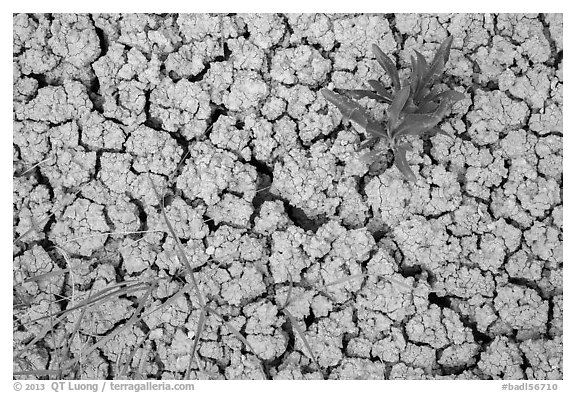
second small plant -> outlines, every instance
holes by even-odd
[[[381,51],[377,44],[372,47],[376,59],[391,79],[392,91],[388,90],[381,82],[374,80],[366,81],[373,90],[351,90],[347,93],[353,98],[359,99],[367,97],[389,105],[387,122],[383,123],[374,120],[361,105],[351,99],[327,89],[322,89],[323,96],[341,111],[343,118],[355,122],[366,130],[371,136],[371,140],[384,139],[394,155],[394,164],[403,175],[410,181],[415,181],[416,177],[407,162],[406,157],[407,151],[411,149],[411,145],[405,137],[410,135],[421,136],[425,134],[434,135],[438,133],[449,135],[436,126],[447,114],[452,104],[465,98],[464,94],[454,90],[440,91],[436,83],[440,76],[448,59],[453,37],[449,36],[441,45],[430,65],[419,51],[415,51],[416,55],[411,57],[412,68],[411,75],[401,83],[398,72],[393,61]],[[372,152],[369,156],[374,158],[387,152],[381,148]]]

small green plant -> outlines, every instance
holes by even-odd
[[[406,152],[411,149],[411,145],[405,137],[410,135],[421,136],[425,134],[432,135],[439,133],[450,136],[437,126],[454,103],[465,98],[464,94],[453,90],[441,91],[436,84],[449,57],[449,53],[453,38],[449,36],[441,45],[430,65],[421,53],[415,51],[417,57],[411,56],[412,69],[410,77],[401,83],[399,75],[393,61],[381,51],[377,44],[372,47],[376,59],[391,79],[392,87],[391,93],[381,82],[374,80],[367,80],[368,85],[375,91],[367,90],[351,90],[347,93],[353,98],[358,99],[367,97],[389,105],[387,112],[387,123],[382,123],[374,120],[361,105],[351,99],[327,89],[322,89],[322,93],[326,99],[340,110],[345,120],[353,121],[365,129],[371,136],[370,141],[384,139],[394,155],[394,164],[408,180],[415,181],[416,177],[409,166],[406,159]],[[381,147],[363,157],[369,161],[386,152],[386,148]]]

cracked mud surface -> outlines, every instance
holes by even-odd
[[[229,325],[209,314],[190,377],[207,379],[563,379],[563,328],[562,251],[563,233],[563,66],[562,15],[546,14],[366,15],[236,14],[18,15],[13,16],[14,306],[14,371],[24,373],[34,370],[60,370],[60,378],[95,379],[182,379],[186,371],[200,313],[187,273],[178,259],[148,176],[162,192],[166,211],[210,306],[224,316]],[[395,60],[403,78],[410,70],[410,55],[417,49],[429,59],[448,33],[455,38],[442,83],[465,88],[467,99],[456,105],[440,127],[453,137],[416,138],[407,158],[418,180],[409,184],[386,156],[377,167],[363,165],[355,151],[367,134],[350,124],[320,95],[320,88],[360,89],[369,78],[391,85],[369,50],[374,43]],[[381,121],[385,107],[367,99],[361,102]],[[86,306],[86,298],[120,289],[117,295]],[[252,347],[248,348],[228,327],[236,328]],[[297,328],[303,331],[315,359],[311,355]],[[145,284],[155,282],[148,297]]]

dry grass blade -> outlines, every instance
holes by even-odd
[[[50,330],[66,316],[63,315],[58,317],[56,321],[48,321],[47,323],[26,346],[19,351],[14,355],[13,354],[13,359],[16,359],[38,342],[43,339]]]
[[[223,322],[224,322],[229,330],[248,348],[255,354],[257,353],[251,345],[243,335],[223,317],[220,313],[213,309],[209,307],[206,307],[206,310],[215,315]]]
[[[136,352],[142,345],[148,337],[152,331],[150,329],[146,334],[132,350],[128,356],[128,358],[124,365],[122,369],[118,371],[118,376],[120,377],[128,374],[128,368],[130,364],[131,364]],[[120,359],[120,355],[118,359],[119,361]]]
[[[96,305],[108,300],[115,296],[121,296],[128,293],[137,291],[141,289],[144,289],[149,285],[145,283],[136,283],[123,289],[113,290],[117,287],[121,287],[127,284],[127,282],[123,282],[104,289],[100,291],[95,295],[66,310],[40,317],[28,322],[30,323],[42,320],[48,318],[56,317],[67,314],[86,306],[89,304]]]
[[[288,309],[284,309],[283,311],[285,314],[289,319],[293,328],[294,328],[301,338],[308,352],[311,359],[320,371],[320,367],[312,351],[311,347],[308,342],[303,331],[298,324],[298,322],[294,316],[290,313]]]
[[[190,358],[189,362],[185,376],[185,379],[190,379],[190,375],[192,367],[192,362],[195,357],[200,337],[204,327],[206,321],[207,313],[205,306],[201,309],[201,313],[199,319],[193,344],[190,353]],[[198,367],[201,367],[199,362],[197,359]]]
[[[16,243],[20,241],[29,234],[34,231],[38,230],[40,226],[45,225],[50,219],[50,218],[56,214],[56,211],[62,206],[58,206],[58,208],[54,207],[49,215],[40,221],[38,222],[34,222],[32,226],[21,235],[12,242]],[[71,197],[73,198],[77,196],[80,192],[82,190],[77,190]],[[62,200],[61,205],[65,204],[65,200]]]
[[[283,313],[288,317],[292,326],[295,330],[300,336],[305,346],[309,353],[311,359],[316,365],[319,370],[320,368],[318,364],[310,346],[302,330],[298,324],[298,322],[295,318],[286,307],[287,307],[292,299],[291,298],[293,283],[293,279],[289,271],[286,270],[290,281],[290,285],[286,300],[284,305],[282,309]]]
[[[35,369],[37,370],[21,371],[17,371],[13,372],[13,376],[31,376],[29,375],[36,376],[55,376],[59,375],[60,371],[61,370],[49,370]]]
[[[181,263],[185,266],[189,273],[194,287],[195,293],[201,306],[204,307],[205,303],[204,299],[197,283],[191,265],[188,260],[184,251],[184,249],[180,240],[177,236],[166,214],[164,207],[163,202],[157,189],[150,175],[148,175],[151,184],[156,197],[160,205],[162,215],[168,227],[170,233],[176,244],[177,248],[177,256]]]
[[[14,286],[26,284],[32,282],[43,280],[54,276],[62,275],[69,272],[71,268],[67,268],[65,269],[60,269],[54,270],[50,272],[42,274],[32,277],[26,279],[19,283],[14,283]]]
[[[145,305],[153,290],[156,286],[156,283],[151,284],[148,289],[148,290],[139,304],[137,308],[134,312],[131,318],[122,326],[113,331],[112,333],[108,334],[93,345],[87,349],[81,351],[81,353],[75,358],[69,361],[64,365],[63,369],[67,369],[71,367],[75,364],[85,355],[101,347],[113,338],[136,323],[140,319],[141,321],[141,316],[139,317],[141,311]]]
[[[161,309],[167,307],[176,302],[177,299],[184,294],[192,289],[192,284],[188,283],[190,284],[187,284],[176,293],[163,303],[157,307],[143,314],[143,318],[144,318],[154,313],[159,311]]]
[[[363,273],[352,275],[345,277],[339,279],[324,285],[323,288],[327,288],[333,286],[345,283],[359,278],[374,277],[380,278],[407,289],[411,291],[413,288],[406,284],[394,279],[383,275]]]

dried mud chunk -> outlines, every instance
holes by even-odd
[[[341,311],[331,313],[329,317],[323,318],[309,327],[306,333],[308,342],[312,350],[312,355],[315,356],[318,363],[323,368],[338,365],[343,358],[343,337],[345,333],[354,334],[357,330],[352,319],[352,309],[349,307]],[[295,345],[296,349],[310,357],[309,353],[304,345],[301,337],[297,334]],[[304,331],[303,327],[300,328]]]
[[[396,44],[388,20],[382,15],[360,15],[352,17],[344,17],[334,20],[333,25],[335,40],[341,44],[336,56],[351,51],[355,56],[362,57],[366,56],[370,50],[372,44],[376,43],[385,53],[389,53],[396,49]]]
[[[389,380],[419,380],[426,379],[426,375],[424,371],[420,368],[416,368],[410,367],[405,364],[401,362],[392,366],[389,376]]]
[[[93,24],[88,15],[74,14],[56,14],[51,24],[50,30],[52,35],[48,42],[53,53],[61,56],[63,60],[79,68],[85,67],[98,58],[100,51],[99,39]]]
[[[49,237],[52,241],[62,248],[70,253],[86,256],[90,256],[93,252],[102,248],[109,235],[102,234],[109,231],[104,215],[104,207],[100,205],[93,203],[86,199],[78,198],[73,204],[67,207],[62,216],[54,225],[50,232]]]
[[[137,231],[141,224],[139,219],[137,206],[126,197],[124,196],[118,198],[106,208],[106,212],[115,231],[120,232],[126,232]]]
[[[185,78],[175,83],[166,77],[159,86],[153,90],[150,96],[150,116],[157,119],[161,122],[163,129],[172,132],[179,132],[188,139],[202,135],[206,129],[206,121],[210,117],[209,96],[199,84],[190,82]]]
[[[227,193],[214,205],[209,206],[206,212],[207,215],[214,220],[215,224],[225,223],[240,227],[248,228],[250,225],[250,218],[253,212],[253,207],[250,202],[231,194]]]
[[[433,215],[438,215],[447,212],[453,211],[462,203],[462,197],[459,183],[456,174],[447,171],[441,166],[432,167],[431,176],[432,187],[430,191],[430,201],[423,209],[424,215],[428,216]]]
[[[523,249],[509,256],[508,261],[506,264],[506,270],[511,277],[516,278],[520,278],[536,282],[542,278],[542,273],[544,262],[538,258],[531,252],[523,248]]]
[[[249,147],[255,159],[269,164],[273,161],[273,152],[278,145],[277,141],[273,138],[273,127],[272,123],[264,119],[258,118],[252,114],[245,118],[245,124],[244,129],[252,131],[249,135],[250,145]]]
[[[381,380],[385,378],[386,372],[386,366],[382,363],[366,359],[348,358],[349,359],[344,359],[342,363],[332,370],[328,378],[328,379],[343,380]]]
[[[474,268],[453,263],[449,263],[436,273],[436,277],[437,281],[434,288],[438,296],[456,296],[460,298],[471,298],[477,295],[489,297],[493,296],[495,285],[493,277],[489,272],[482,271],[478,268]]]
[[[113,118],[128,126],[133,126],[137,124],[142,124],[146,119],[145,107],[146,103],[146,99],[144,90],[146,86],[144,83],[136,81],[121,81],[111,93],[106,95],[103,107],[104,111],[104,117]]]
[[[331,69],[331,64],[330,60],[324,59],[319,51],[307,45],[301,45],[296,48],[292,48],[276,51],[272,59],[270,74],[273,80],[284,84],[291,85],[301,84],[313,87],[320,85],[326,80],[327,76]]]
[[[86,152],[81,148],[60,150],[56,153],[54,165],[45,167],[41,170],[49,180],[52,187],[75,187],[90,181],[95,171],[96,161],[96,152]]]
[[[81,83],[74,81],[65,81],[63,86],[49,86],[39,89],[36,97],[27,103],[14,102],[14,109],[15,117],[19,120],[23,120],[27,119],[36,121],[47,122],[54,124],[60,124],[73,119],[78,119],[89,113],[92,110],[93,106],[87,94],[86,89]]]
[[[17,60],[18,65],[24,75],[37,74],[42,74],[49,71],[58,65],[59,59],[57,55],[53,53],[48,46],[48,38],[52,34],[49,32],[51,23],[48,17],[42,16],[35,18],[25,14],[17,14],[13,16],[13,53]]]
[[[368,202],[375,214],[378,214],[380,219],[392,227],[407,219],[410,213],[406,210],[406,205],[408,205],[413,195],[408,188],[404,186],[404,181],[397,177],[393,177],[386,173],[377,177],[373,177],[368,183],[365,188],[365,193],[367,196]]]
[[[101,168],[97,178],[111,191],[121,194],[125,192],[136,177],[130,170],[132,159],[131,155],[122,153],[111,153],[103,152],[100,158]]]
[[[520,348],[528,360],[529,366],[526,370],[526,375],[528,379],[546,380],[558,380],[563,379],[563,351],[562,347],[563,343],[561,337],[556,337],[552,340],[546,340],[542,339],[534,340],[530,339],[521,343]]]
[[[356,179],[349,178],[339,183],[336,190],[338,195],[341,199],[341,203],[339,207],[339,216],[345,225],[354,228],[359,228],[363,226],[367,217],[369,208],[362,195],[357,191],[359,186]]]
[[[16,61],[13,61],[13,101],[23,102],[27,102],[31,100],[37,93],[39,87],[39,83],[37,79],[23,76],[21,72],[20,67]]]
[[[245,355],[240,353],[240,351],[234,351],[231,356],[230,364],[224,371],[225,378],[229,380],[259,380],[266,379],[266,376],[263,372],[261,363],[255,355]]]
[[[45,124],[41,122],[28,121],[16,122],[13,123],[13,143],[17,145],[19,150],[21,160],[27,165],[33,165],[42,161],[50,149],[48,137],[48,133],[49,127]]]
[[[390,334],[373,344],[371,352],[373,356],[378,357],[381,361],[393,363],[398,363],[400,359],[400,355],[404,350],[406,346],[406,342],[403,330],[395,327],[390,328]]]
[[[165,211],[169,221],[177,237],[181,239],[188,239],[199,240],[208,235],[210,231],[204,219],[205,207],[201,205],[193,207],[186,203],[183,199],[176,197],[169,206],[165,206]],[[148,227],[168,232],[169,230],[162,214],[159,211],[155,210],[147,213],[148,221],[147,219]]]
[[[543,135],[556,132],[562,134],[563,132],[563,110],[561,106],[560,107],[554,104],[548,104],[538,113],[532,115],[529,120],[529,125],[531,130],[541,135]]]
[[[358,307],[381,312],[393,321],[402,321],[416,312],[412,294],[406,288],[398,286],[388,281],[381,280],[376,283],[372,283],[363,287],[358,294],[357,303]],[[405,281],[399,276],[396,280]]]
[[[561,203],[561,190],[560,186],[555,180],[538,177],[535,181],[531,180],[527,180],[517,186],[516,193],[514,189],[510,189],[511,193],[516,194],[522,208],[529,212],[532,217],[537,218],[541,218],[545,217],[548,210]]]
[[[548,41],[544,33],[544,27],[536,14],[498,14],[497,19],[497,27],[503,36],[510,37],[513,41],[521,43],[519,46],[519,51],[530,59],[533,63],[542,63],[547,61],[551,55],[551,49]]]
[[[522,126],[526,123],[527,117],[529,115],[528,106],[522,102],[514,102],[502,92],[498,91],[485,93],[480,91],[475,97],[473,110],[466,115],[467,119],[471,124],[468,130],[474,142],[479,145],[486,145],[498,142],[500,132],[504,132],[507,129]]]
[[[54,206],[48,187],[43,185],[38,185],[36,181],[30,181],[25,178],[14,178],[13,203],[14,238],[26,242],[32,242],[38,240],[44,239],[46,234],[41,229],[46,225],[48,216],[49,217]],[[25,234],[25,238],[19,239]]]
[[[325,14],[311,13],[306,14],[288,14],[287,17],[292,32],[290,35],[290,42],[294,44],[300,44],[304,38],[305,40],[312,45],[317,44],[322,46],[324,50],[329,51],[334,47],[335,39],[335,35],[332,29],[332,22],[330,16]]]
[[[559,182],[562,180],[563,174],[563,138],[553,135],[551,135],[544,138],[539,138],[535,148],[535,152],[539,158],[538,167],[538,171],[546,177],[550,177]]]
[[[247,29],[250,34],[250,39],[254,44],[266,51],[276,44],[280,42],[285,33],[286,27],[283,19],[280,15],[274,14],[241,14],[240,16],[246,24]]]
[[[250,142],[251,136],[247,129],[237,125],[237,120],[230,116],[220,116],[213,126],[210,136],[210,140],[216,147],[230,151],[235,153],[242,157],[244,160],[249,161],[251,156],[251,151],[248,145]]]
[[[419,343],[425,343],[436,349],[445,348],[452,344],[459,345],[468,342],[474,342],[471,329],[465,328],[459,318],[458,314],[451,310],[446,308],[442,309],[433,304],[423,313],[414,315],[406,324],[406,330],[408,337],[412,342]]]
[[[118,23],[120,34],[118,41],[129,46],[138,48],[147,53],[168,53],[173,52],[178,44],[181,40],[176,27],[174,27],[174,17],[164,17],[159,15],[138,13],[123,14]]]
[[[314,145],[311,149],[311,157],[308,157],[304,151],[297,150],[288,152],[283,158],[283,162],[276,162],[274,166],[274,173],[271,193],[278,193],[293,205],[302,209],[308,217],[316,217],[323,214],[332,215],[340,202],[339,198],[330,197],[326,196],[333,188],[334,175],[336,171],[336,165],[334,157],[325,151],[324,147],[320,145]]]
[[[244,33],[244,23],[241,19],[233,17],[221,15],[213,15],[201,13],[190,14],[186,13],[179,13],[176,22],[179,27],[180,34],[184,36],[184,43],[192,42],[204,40],[207,36],[211,36],[219,38],[235,38]]]
[[[95,150],[103,149],[116,150],[118,151],[123,149],[124,144],[126,137],[126,132],[124,127],[110,120],[108,120],[98,113],[93,112],[81,119],[78,124],[82,129],[81,142],[90,149]]]
[[[562,240],[562,232],[553,226],[549,226],[541,222],[535,222],[531,228],[524,233],[524,240],[529,247],[533,255],[536,256],[546,262],[546,267],[554,269],[558,268],[563,261]]]
[[[286,335],[278,330],[284,320],[277,317],[278,313],[277,307],[271,303],[267,302],[259,302],[246,306],[243,311],[245,315],[250,315],[245,327],[245,330],[247,334],[246,338],[255,350],[258,356],[266,360],[274,359],[285,351],[287,343]]]
[[[250,165],[240,163],[233,154],[214,147],[204,142],[193,144],[190,150],[190,156],[187,160],[181,175],[177,179],[177,187],[182,190],[185,196],[190,199],[202,198],[208,206],[216,204],[220,199],[220,194],[225,190],[242,194],[243,198],[247,201],[252,201],[256,191],[256,170]]]
[[[14,273],[15,289],[18,293],[21,291],[27,295],[32,296],[36,296],[42,293],[50,295],[56,294],[61,291],[61,286],[64,281],[64,276],[60,275],[32,281],[27,283],[23,283],[25,280],[48,273],[60,268],[56,265],[46,251],[41,246],[33,245],[30,249],[25,251],[21,256],[14,258]],[[36,304],[40,305],[40,299],[36,301],[32,300]]]
[[[260,234],[265,235],[273,234],[277,231],[286,229],[290,222],[290,220],[285,211],[283,203],[280,201],[266,201],[261,205],[259,215],[254,220],[254,226],[253,231]]]
[[[202,80],[203,85],[209,93],[210,100],[217,105],[223,105],[224,95],[228,96],[230,86],[233,84],[235,77],[233,66],[231,62],[217,62],[212,64],[204,76]]]
[[[500,91],[508,91],[514,96],[525,101],[534,110],[538,110],[544,107],[545,103],[549,96],[551,84],[551,70],[544,66],[537,63],[534,68],[529,69],[526,73],[517,77],[515,76],[512,77],[511,83],[500,83]],[[504,77],[502,74],[500,78]]]
[[[457,345],[451,345],[443,350],[442,351],[438,363],[444,367],[453,368],[459,368],[472,366],[476,362],[475,358],[479,351],[480,346],[475,343],[469,342]]]
[[[126,143],[126,152],[131,153],[134,157],[132,167],[138,172],[152,172],[166,175],[170,174],[175,170],[182,155],[182,149],[178,144],[168,133],[154,130],[145,126],[140,126],[132,131]]]
[[[484,374],[494,379],[524,379],[524,374],[521,368],[523,362],[521,353],[516,343],[505,337],[498,336],[489,346],[486,350],[481,353],[478,365],[479,370]]]
[[[152,54],[149,59],[139,50],[135,48],[132,48],[126,52],[125,51],[126,60],[125,62],[118,71],[117,74],[112,76],[121,80],[136,80],[143,83],[148,87],[156,86],[160,84],[160,70],[162,63],[156,53]]]
[[[129,274],[139,273],[147,269],[155,263],[157,255],[156,246],[147,242],[136,242],[126,238],[119,246],[120,255],[122,256],[122,265],[125,271]]]
[[[262,273],[255,266],[245,266],[241,275],[234,277],[231,281],[227,282],[222,285],[221,294],[223,299],[230,304],[237,306],[260,295],[266,291],[266,287],[263,281]]]
[[[271,246],[271,254],[268,261],[272,275],[275,283],[288,282],[301,282],[301,271],[312,263],[310,259],[304,252],[304,245],[308,240],[307,234],[302,228],[291,225],[284,231],[276,231],[272,233]]]
[[[434,220],[427,220],[421,216],[414,216],[413,218],[403,222],[392,230],[396,240],[405,257],[405,264],[409,266],[420,265],[432,270],[433,272],[443,268],[446,263],[457,261],[461,248],[459,242],[457,241],[446,232],[446,227],[442,219]]]
[[[173,72],[180,78],[187,78],[197,75],[205,69],[206,65],[211,63],[219,56],[223,55],[222,43],[213,38],[208,38],[203,41],[196,41],[189,44],[182,45],[177,52],[170,53],[164,63],[165,68],[168,73]]]
[[[477,51],[470,56],[478,65],[481,71],[477,74],[480,83],[485,83],[489,81],[497,81],[505,70],[509,70],[512,65],[521,58],[521,54],[518,53],[514,44],[504,37],[496,34],[492,39],[492,45],[479,47]]]
[[[555,43],[557,52],[563,51],[563,14],[559,13],[548,13],[544,14],[544,18],[548,24],[548,28],[552,39]]]
[[[545,333],[547,329],[546,325],[548,318],[548,304],[539,296],[535,290],[516,285],[510,284],[497,289],[497,295],[494,301],[494,305],[501,319],[507,326],[510,330],[515,329],[518,331],[517,336],[520,340],[533,337]]]
[[[402,352],[400,358],[403,363],[409,366],[423,369],[428,374],[430,374],[433,368],[438,368],[438,365],[436,361],[436,350],[428,345],[416,344],[408,342],[405,349]]]
[[[269,87],[259,74],[253,71],[237,71],[235,75],[233,82],[230,88],[230,93],[223,93],[222,103],[229,109],[233,111],[247,111],[258,107],[269,94]]]
[[[240,38],[227,40],[227,44],[231,52],[230,58],[232,61],[235,69],[253,70],[257,71],[262,69],[266,57],[264,51],[253,43],[243,37],[238,37]]]
[[[549,332],[552,336],[562,336],[563,332],[563,296],[564,295],[560,294],[553,297],[553,316],[550,327]]]

